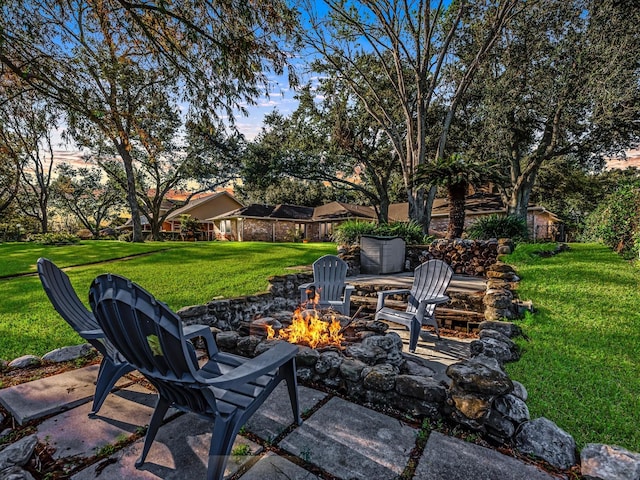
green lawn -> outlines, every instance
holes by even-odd
[[[524,350],[520,361],[507,366],[510,377],[522,382],[529,391],[528,405],[533,417],[547,417],[574,436],[580,449],[587,443],[617,444],[633,451],[640,450],[640,272],[636,266],[625,261],[606,247],[592,244],[571,244],[571,251],[549,258],[541,258],[529,254],[540,247],[533,245],[521,245],[506,261],[515,266],[522,279],[518,290],[521,299],[532,299],[537,312],[529,316],[521,323],[528,340],[520,342]]]
[[[78,246],[46,247],[30,244],[0,244],[0,270],[4,275],[34,272],[37,257],[46,256],[61,266],[83,265],[66,270],[72,283],[82,300],[86,301],[89,285],[96,275],[107,272],[121,274],[137,282],[174,309],[189,305],[205,303],[216,297],[229,297],[253,294],[267,289],[269,276],[287,273],[286,267],[308,265],[324,254],[336,252],[335,244],[326,243],[308,244],[291,243],[279,244],[251,242],[166,242],[135,245],[118,242],[88,242]],[[81,339],[54,311],[41,286],[37,275],[0,278],[0,359],[10,360],[25,354],[41,355],[58,347],[81,343]],[[156,250],[155,253],[104,263],[90,264],[86,263],[113,259]],[[5,254],[11,258],[5,265]]]

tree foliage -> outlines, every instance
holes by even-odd
[[[23,215],[36,221],[41,232],[47,233],[49,226],[51,186],[54,158],[52,140],[52,133],[55,128],[59,113],[50,102],[45,101],[34,92],[18,88],[14,84],[12,89],[4,89],[5,95],[0,104],[0,142],[4,158],[2,171],[4,179],[2,181],[6,208],[11,200],[14,200],[17,207]]]
[[[514,11],[517,1],[503,0],[480,2],[460,0],[449,3],[442,1],[414,1],[360,2],[325,0],[328,13],[321,17],[309,1],[306,8],[310,24],[304,39],[306,45],[321,57],[314,68],[348,87],[356,100],[388,139],[400,166],[409,203],[409,216],[427,229],[430,221],[431,208],[435,189],[430,189],[428,194],[413,182],[417,166],[444,156],[448,133],[460,100],[473,81],[478,68]],[[451,53],[452,42],[473,26],[475,31],[480,38],[476,38],[469,56],[462,58]],[[443,84],[443,73],[451,62],[461,62],[459,82],[451,90]],[[437,105],[442,115],[434,119],[432,109]],[[382,93],[378,88],[381,82],[388,86]],[[437,131],[434,140],[427,137]]]
[[[640,182],[636,182],[620,186],[617,190],[607,196],[603,202],[587,217],[582,237],[583,241],[596,241],[607,245],[626,258],[631,258],[637,255],[640,250]]]
[[[268,84],[265,73],[271,69],[280,73],[286,63],[287,55],[279,41],[293,34],[297,24],[295,12],[282,1],[260,0],[250,2],[210,1],[165,2],[143,1],[134,3],[117,0],[21,0],[3,3],[0,21],[0,59],[3,69],[13,72],[24,83],[63,107],[68,113],[72,136],[82,145],[110,142],[122,162],[127,178],[127,198],[134,226],[133,241],[142,241],[134,172],[131,155],[132,143],[145,139],[146,99],[161,91],[177,100],[189,100],[190,107],[219,120],[218,111],[228,115],[246,102],[250,103]]]
[[[532,189],[542,166],[558,158],[570,156],[592,169],[599,166],[604,157],[622,152],[640,142],[640,85],[638,76],[640,64],[640,35],[637,28],[640,11],[629,2],[580,0],[543,0],[527,3],[523,11],[512,20],[480,69],[477,79],[463,101],[470,132],[467,151],[470,156],[501,161],[507,181],[498,185],[509,213],[525,217]],[[462,56],[471,57],[473,44],[480,39],[473,30],[470,34],[455,46]]]
[[[418,167],[416,175],[416,182],[425,184],[429,186],[436,186],[440,185],[446,187],[449,206],[449,221],[446,238],[460,238],[464,230],[465,222],[466,196],[470,186],[479,186],[490,178],[495,164],[489,162],[483,163],[465,160],[461,155],[455,154],[451,156],[440,159],[428,164],[424,164]]]
[[[323,192],[324,200],[353,200],[376,207],[380,223],[388,221],[388,207],[394,196],[393,179],[400,173],[390,145],[378,127],[352,99],[349,91],[336,90],[336,83],[328,79],[322,81],[317,92],[307,85],[299,94],[299,106],[291,115],[286,117],[276,112],[266,117],[264,130],[249,147],[244,161],[243,176],[244,184],[265,187],[272,182],[289,184],[304,185],[318,193]],[[307,196],[305,205],[313,206],[319,198],[317,194],[314,199]],[[315,95],[321,96],[321,100],[316,101]]]
[[[62,209],[72,213],[79,222],[92,233],[94,238],[99,238],[101,229],[117,217],[119,208],[123,206],[121,189],[113,180],[104,182],[102,178],[103,174],[102,170],[98,168],[75,168],[67,164],[61,164],[58,168],[58,175],[53,184],[54,203]]]

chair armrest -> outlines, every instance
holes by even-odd
[[[208,330],[210,333],[210,327],[206,325],[200,324],[193,324],[189,325],[183,325],[183,332],[186,339],[190,339],[201,336],[206,336]]]
[[[223,389],[227,389],[250,382],[258,377],[276,369],[295,357],[299,350],[298,346],[287,342],[281,342],[268,350],[257,357],[248,360],[224,375],[216,376],[200,369],[197,373],[198,380],[207,385]]]
[[[382,309],[384,305],[385,300],[387,296],[395,294],[409,294],[411,290],[407,289],[394,289],[392,290],[385,290],[377,292],[378,296],[378,300],[376,308],[376,312]]]
[[[435,305],[442,304],[448,302],[450,298],[445,295],[435,297],[429,297],[421,300],[419,305],[417,314],[420,319],[424,316],[427,305]],[[433,316],[433,312],[429,314]]]
[[[302,284],[297,288],[299,288],[300,296],[300,305],[306,304],[308,300],[306,292],[306,290],[310,287],[314,285],[314,281],[309,283]]]
[[[186,340],[190,340],[196,337],[203,337],[209,358],[213,358],[219,351],[211,330],[209,326],[201,324],[193,324],[191,325],[183,325],[183,335]]]
[[[421,304],[429,305],[434,304],[436,305],[445,303],[449,301],[450,299],[451,298],[445,295],[442,295],[442,296],[426,298],[421,300]]]
[[[83,338],[88,340],[89,339],[99,339],[106,338],[102,329],[94,329],[92,330],[88,330],[78,331],[77,333]]]

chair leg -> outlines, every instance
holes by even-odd
[[[125,374],[133,370],[133,367],[125,363],[115,365],[111,359],[104,357],[101,363],[97,379],[92,409],[89,415],[91,417],[96,415],[100,409],[107,396],[113,388],[116,382]]]
[[[214,422],[209,454],[207,474],[207,480],[223,480],[225,468],[232,448],[235,437],[239,429],[237,416],[223,419],[218,415]]]
[[[411,321],[410,331],[410,335],[409,352],[414,353],[417,346],[419,336],[421,328],[421,322],[414,316]]]
[[[283,371],[283,375],[287,385],[291,405],[294,419],[294,422],[298,425],[302,425],[302,419],[300,415],[300,410],[298,396],[296,372],[295,361],[295,357],[280,367]]]
[[[158,401],[150,422],[146,435],[142,452],[138,460],[136,461],[135,466],[138,467],[142,466],[157,433],[159,428],[161,425],[165,415],[170,406],[170,402],[162,397],[158,397]]]

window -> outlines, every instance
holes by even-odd
[[[319,228],[320,238],[322,239],[326,239],[330,238],[333,232],[333,223],[327,222],[325,223],[320,223]]]
[[[221,234],[230,234],[231,232],[231,220],[229,219],[227,220],[221,220],[219,229]]]

